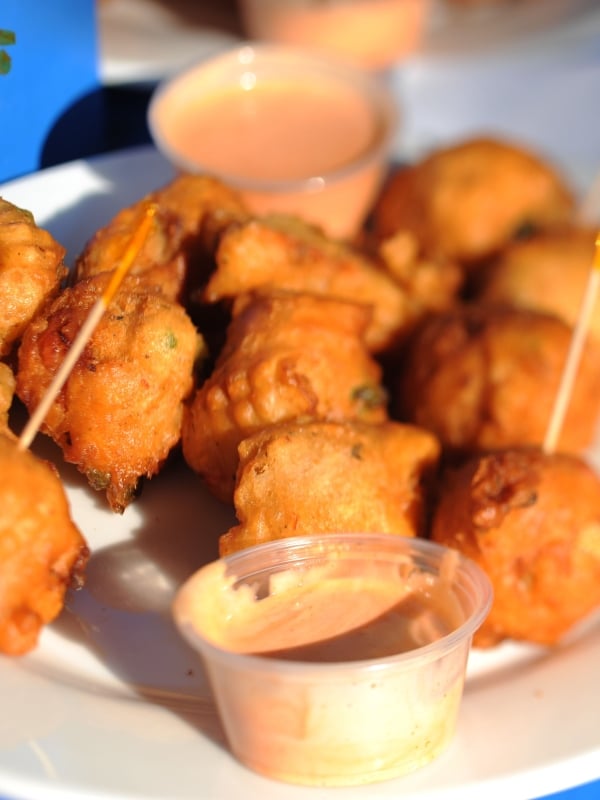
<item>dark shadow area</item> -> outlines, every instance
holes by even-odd
[[[129,85],[105,86],[84,96],[65,111],[54,124],[47,137],[40,158],[40,169],[79,159],[126,148],[152,143],[146,122],[146,113],[149,100],[155,87],[153,83],[136,83]]]
[[[239,3],[235,0],[220,0],[212,2],[190,2],[190,0],[162,0],[162,4],[173,14],[177,16],[185,25],[213,29],[217,31],[238,36],[243,36],[242,22],[240,16]]]

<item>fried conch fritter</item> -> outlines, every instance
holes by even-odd
[[[490,577],[494,590],[494,600],[490,614],[473,639],[477,646],[490,646],[508,637],[548,645],[557,643],[574,625],[600,606],[600,478],[582,459],[564,454],[544,454],[537,449],[521,450],[516,449],[475,458],[456,470],[449,470],[442,481],[438,504],[432,517],[432,539],[459,550],[477,562]]]
[[[530,229],[547,229],[564,223],[573,218],[575,202],[571,189],[557,169],[538,154],[518,145],[492,138],[473,138],[435,150],[414,165],[397,169],[384,187],[376,204],[373,217],[374,231],[379,238],[385,239],[402,230],[412,232],[427,255],[455,260],[467,267],[474,266],[496,253],[519,234]]]
[[[46,230],[37,226],[31,213],[0,198],[0,307],[2,311],[0,317],[0,357],[8,355],[21,337],[26,327],[47,299],[56,295],[67,272],[63,260],[66,250]]]
[[[97,327],[47,415],[41,429],[59,444],[67,461],[76,464],[94,489],[105,490],[111,509],[121,513],[132,498],[142,476],[151,477],[158,472],[170,451],[180,440],[183,403],[193,389],[194,366],[200,344],[196,330],[182,307],[156,292],[148,292],[134,275],[125,279]],[[92,306],[106,288],[110,272],[80,281],[63,292],[27,329],[20,348],[17,375],[17,393],[31,414],[36,408],[77,335]]]
[[[446,450],[463,454],[523,445],[541,445],[545,437],[572,337],[572,330],[564,321],[553,315],[526,309],[474,305],[443,313],[426,321],[412,340],[393,392],[393,405],[399,417],[435,432]],[[593,441],[600,413],[600,353],[597,345],[589,340],[585,346],[558,445],[558,450],[580,453]]]
[[[157,287],[167,296],[185,303],[189,295],[203,285],[212,267],[212,257],[218,232],[233,220],[245,219],[247,214],[244,204],[235,191],[213,177],[202,175],[180,174],[167,184],[120,211],[107,225],[99,229],[88,242],[76,262],[75,276],[77,280],[114,269],[118,265],[147,206],[153,203],[156,207],[154,224],[130,270],[131,274],[140,275],[149,286]]]
[[[234,503],[239,523],[221,537],[219,547],[223,555],[263,542],[299,535],[334,532],[378,532],[412,536],[421,535],[424,531],[426,505],[429,485],[439,459],[439,444],[431,434],[417,428],[392,422],[381,423],[312,421],[307,423],[292,422],[270,427],[241,442],[239,449],[240,459]]]
[[[186,263],[182,248],[183,229],[176,216],[163,208],[157,206],[151,227],[130,268],[129,273],[141,277],[149,288],[157,289],[170,299],[178,300],[182,294],[186,275]],[[139,227],[144,211],[151,204],[147,197],[132,206],[121,209],[107,225],[97,230],[76,260],[74,274],[74,282],[106,272],[111,272],[119,265],[135,231]]]
[[[182,435],[183,454],[188,464],[201,475],[212,492],[222,500],[230,501],[233,493],[238,457],[237,449],[239,442],[260,429],[279,422],[297,418],[362,419],[373,423],[387,419],[387,396],[381,385],[381,368],[365,347],[364,335],[371,313],[366,307],[343,301],[315,295],[275,292],[239,297],[227,334],[227,338],[213,372],[197,391],[185,414]]]
[[[586,286],[592,267],[595,251],[596,231],[588,228],[570,226],[559,230],[544,232],[522,241],[516,242],[504,250],[490,268],[486,270],[482,287],[478,295],[478,300],[489,303],[513,305],[519,307],[538,309],[556,314],[573,327],[578,318]],[[600,298],[589,320],[589,333],[600,341]]]
[[[70,517],[69,505],[61,482],[53,465],[38,458],[28,451],[19,450],[15,438],[0,433],[1,512],[0,517],[0,652],[12,655],[24,654],[36,645],[42,627],[54,619],[62,609],[66,591],[69,586],[78,587],[82,582],[84,568],[88,558],[88,548],[80,532]]]
[[[362,303],[372,307],[372,317],[366,332],[366,343],[373,353],[390,348],[404,332],[407,322],[412,320],[412,309],[406,292],[382,269],[370,258],[346,244],[329,239],[321,231],[296,218],[280,215],[274,215],[261,219],[254,219],[240,225],[232,225],[222,233],[216,252],[216,269],[208,281],[204,296],[207,302],[231,299],[246,292],[257,289],[276,288],[300,292],[308,292]]]

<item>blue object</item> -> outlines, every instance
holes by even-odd
[[[0,182],[40,169],[43,164],[47,138],[63,115],[83,103],[80,119],[88,123],[83,127],[79,147],[82,156],[99,149],[96,137],[102,135],[101,126],[93,124],[95,116],[101,122],[102,104],[93,100],[94,92],[98,87],[98,45],[94,0],[3,0],[0,4],[0,29],[14,32],[16,42],[2,47],[11,62],[9,72],[0,75]],[[93,99],[86,105],[86,96]]]
[[[543,800],[600,800],[600,780],[589,783],[570,789],[566,790],[544,797]]]

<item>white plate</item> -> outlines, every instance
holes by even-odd
[[[572,642],[552,651],[512,645],[473,654],[456,738],[448,751],[430,766],[404,779],[362,788],[335,790],[302,789],[262,779],[238,765],[227,750],[200,664],[176,633],[168,611],[175,588],[200,565],[216,556],[218,535],[233,523],[233,513],[206,494],[197,478],[182,463],[174,463],[146,486],[142,498],[118,517],[107,510],[102,496],[92,492],[74,469],[60,465],[74,515],[92,548],[86,588],[69,596],[67,609],[56,623],[44,631],[37,651],[21,659],[0,658],[0,795],[27,800],[113,800],[202,798],[206,800],[358,800],[402,797],[408,800],[496,797],[531,798],[600,777],[600,694],[596,686],[600,658],[600,621],[592,624]],[[0,187],[1,196],[30,210],[67,248],[71,261],[87,237],[119,209],[168,179],[171,170],[152,150],[146,148],[57,167]],[[40,435],[33,448],[62,462],[51,442]]]

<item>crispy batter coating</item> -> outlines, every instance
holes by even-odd
[[[433,258],[425,256],[420,250],[416,237],[408,231],[399,231],[392,236],[381,241],[376,247],[382,263],[397,284],[405,290],[410,304],[410,313],[405,325],[405,334],[409,334],[423,317],[432,312],[442,311],[451,307],[456,303],[464,283],[464,272],[458,264],[445,258]]]
[[[423,533],[425,508],[430,480],[438,462],[439,444],[431,434],[417,428],[392,422],[381,423],[314,421],[305,423],[298,421],[270,427],[240,442],[240,461],[234,503],[239,523],[220,538],[219,548],[222,555],[267,541],[298,535],[333,532],[378,532],[415,536]]]
[[[514,243],[503,251],[493,265],[486,269],[478,300],[489,303],[514,305],[518,307],[538,309],[556,314],[573,326],[577,320],[586,285],[592,266],[595,250],[596,231],[589,228],[570,226],[559,230],[539,233],[531,238]],[[600,298],[596,304],[589,322],[589,332],[600,340]]]
[[[519,145],[492,138],[473,138],[435,150],[414,165],[396,171],[383,189],[374,209],[373,226],[378,237],[384,239],[401,230],[408,230],[416,236],[426,254],[436,257],[446,257],[470,268],[497,252],[522,231],[532,228],[546,229],[568,221],[574,214],[574,197],[565,180],[552,165],[539,155]]]
[[[221,231],[234,222],[248,219],[249,212],[239,194],[231,187],[212,176],[182,173],[156,192],[154,198],[158,205],[175,214],[180,221],[187,237],[193,240],[200,236],[200,242],[195,242],[203,248],[213,249]]]
[[[377,423],[387,418],[387,396],[381,385],[381,368],[366,349],[363,336],[371,314],[366,307],[323,296],[282,292],[272,292],[240,297],[227,333],[227,340],[213,372],[197,391],[185,414],[182,435],[183,454],[188,464],[202,476],[213,493],[223,501],[231,501],[238,459],[237,447],[240,441],[258,430],[281,421],[298,418],[361,419]]]
[[[181,296],[185,282],[186,264],[182,249],[183,229],[176,216],[163,208],[157,207],[151,228],[129,271],[133,275],[142,276],[147,286],[159,289],[168,297],[175,300]],[[121,209],[107,225],[97,230],[75,262],[74,282],[96,275],[114,270],[119,264],[135,230],[139,225],[145,208],[149,205],[149,199],[145,198],[132,206]]]
[[[412,341],[393,393],[394,406],[399,417],[431,430],[438,436],[447,451],[467,453],[524,445],[542,445],[545,436],[573,332],[559,317],[531,310],[503,307],[487,307],[478,305],[458,309],[429,318]],[[593,440],[600,411],[600,354],[597,345],[589,341],[585,347],[570,403],[558,445],[561,451],[579,453],[589,446]]]
[[[367,304],[372,308],[372,318],[366,333],[367,346],[374,352],[390,348],[402,333],[408,321],[412,320],[410,301],[405,291],[369,257],[346,244],[329,239],[321,231],[296,218],[280,215],[275,215],[260,219],[253,219],[242,225],[232,225],[222,234],[216,253],[217,268],[206,285],[205,298],[209,303],[231,298],[248,291],[260,288],[277,288],[301,292],[309,292]]]
[[[186,303],[189,295],[203,285],[212,266],[212,256],[219,231],[233,220],[245,219],[248,213],[236,192],[214,178],[202,175],[180,174],[167,184],[120,211],[107,225],[98,230],[88,242],[77,260],[75,276],[77,280],[114,269],[118,264],[147,206],[154,203],[157,208],[153,227],[130,270],[131,274],[142,275],[149,286],[160,288],[167,297]]]
[[[53,465],[36,457],[28,451],[19,450],[14,438],[0,433],[0,465],[2,504],[0,516],[0,653],[19,655],[31,650],[36,645],[42,626],[53,620],[62,611],[66,591],[69,586],[78,587],[83,579],[83,571],[88,558],[88,549],[80,532],[71,519],[68,502],[61,482]]]
[[[19,340],[28,324],[47,299],[56,295],[67,272],[63,259],[66,251],[46,230],[37,226],[31,213],[0,198],[0,307],[2,311],[0,318],[0,357],[8,355]]]
[[[578,622],[600,605],[600,479],[582,459],[564,454],[544,454],[537,449],[523,450],[516,449],[474,458],[458,469],[446,472],[432,522],[432,539],[459,550],[480,564],[491,580],[494,590],[493,606],[487,619],[473,639],[477,646],[489,646],[508,638],[550,645],[556,643]]]
[[[192,392],[194,364],[200,344],[196,330],[182,307],[156,292],[148,292],[138,277],[128,276],[93,334],[46,417],[41,429],[59,444],[67,461],[75,464],[95,489],[105,490],[111,509],[121,513],[132,498],[141,476],[151,477],[158,472],[170,451],[179,442],[184,400]],[[17,376],[17,393],[31,414],[39,403],[94,303],[106,288],[110,272],[80,281],[64,291],[27,329],[20,349]]]

